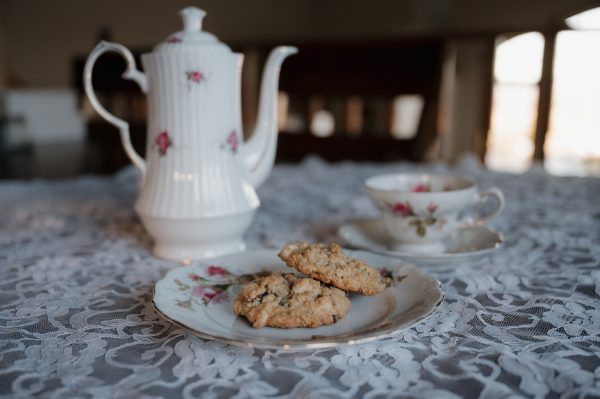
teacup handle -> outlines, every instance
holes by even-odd
[[[485,202],[486,198],[490,197],[494,197],[497,203],[495,209],[488,213],[475,220],[474,224],[482,224],[489,220],[493,219],[501,213],[504,208],[505,204],[505,198],[503,192],[497,187],[492,187],[478,194],[477,203],[481,203]]]
[[[84,74],[83,78],[85,91],[93,108],[107,121],[119,128],[121,138],[121,142],[126,153],[135,166],[141,171],[142,179],[145,173],[145,161],[135,150],[131,142],[128,122],[115,116],[106,110],[100,103],[95,94],[92,83],[92,72],[95,62],[103,53],[111,51],[119,53],[127,61],[127,69],[122,75],[123,78],[132,80],[136,82],[145,94],[147,90],[147,79],[145,75],[136,69],[135,60],[131,52],[125,47],[116,43],[101,41],[92,51],[88,57],[84,69]]]

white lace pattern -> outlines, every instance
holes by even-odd
[[[153,285],[174,264],[154,258],[150,253],[151,242],[131,207],[136,195],[135,172],[130,168],[111,178],[86,177],[58,182],[0,182],[0,397],[163,398],[226,397],[249,398],[303,397],[307,398],[456,397],[600,397],[600,180],[589,178],[558,178],[536,170],[518,177],[485,171],[470,161],[453,170],[441,164],[422,169],[471,175],[485,188],[496,184],[506,193],[507,207],[493,225],[505,233],[506,245],[492,256],[473,262],[422,267],[441,281],[446,298],[435,314],[391,339],[365,345],[297,353],[240,348],[200,339],[159,318],[151,304]],[[365,177],[386,172],[416,170],[417,166],[406,164],[328,164],[312,158],[298,166],[278,166],[258,193],[262,203],[247,237],[248,246],[278,248],[290,240],[335,240],[338,225],[352,218],[377,215],[361,187]]]

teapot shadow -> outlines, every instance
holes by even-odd
[[[124,241],[129,245],[137,247],[146,251],[151,254],[154,243],[152,238],[145,229],[140,219],[132,212],[127,215],[121,215],[114,217],[109,221],[99,227],[106,234],[107,238],[113,238]]]

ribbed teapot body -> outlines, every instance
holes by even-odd
[[[249,182],[238,158],[242,141],[240,128],[239,57],[232,53],[209,48],[201,52],[151,53],[142,56],[142,61],[148,80],[148,117],[146,159],[147,167],[145,180],[135,207],[139,213],[155,217],[182,218],[197,218],[221,216],[244,212],[258,208],[259,202],[253,187]]]

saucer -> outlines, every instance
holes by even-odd
[[[433,262],[440,261],[465,260],[488,255],[503,245],[504,239],[503,234],[484,225],[474,225],[462,227],[445,239],[444,244],[446,248],[445,252],[428,254],[400,251],[391,249],[393,241],[386,231],[382,219],[362,219],[349,222],[341,226],[338,231],[339,235],[350,244],[356,247],[388,256],[417,261],[429,261]]]
[[[368,342],[392,336],[416,323],[434,312],[444,297],[439,281],[412,265],[400,260],[362,251],[345,251],[348,255],[362,260],[377,268],[391,272],[394,283],[382,293],[372,296],[350,294],[351,306],[347,315],[335,324],[316,328],[303,328],[281,329],[268,327],[257,329],[252,327],[245,318],[236,316],[233,311],[233,302],[242,285],[253,278],[258,273],[268,271],[293,271],[278,258],[276,249],[263,250],[252,250],[178,267],[170,271],[156,283],[153,302],[158,313],[168,320],[203,338],[243,346],[266,349],[307,350]]]

